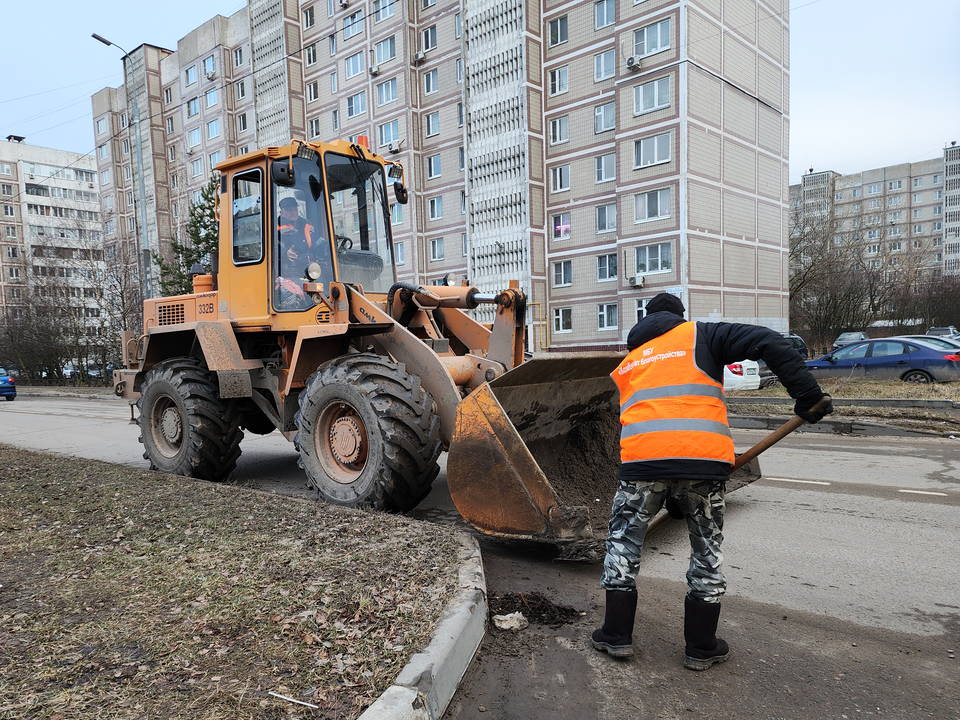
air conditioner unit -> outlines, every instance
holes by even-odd
[[[423,51],[417,51],[413,57],[413,62],[418,65],[424,61],[426,56]]]
[[[340,7],[344,8],[348,6],[350,2],[350,0],[339,0],[339,3]]]
[[[391,153],[396,153],[401,152],[402,140],[391,141],[388,145],[388,148]]]
[[[629,286],[639,288],[644,288],[644,276],[640,275],[635,276],[628,276],[628,282]]]
[[[192,155],[194,152],[192,148],[187,148],[186,151],[186,155]]]
[[[211,80],[215,79],[216,75],[216,71],[210,71],[205,73],[205,75],[206,79]]]
[[[375,76],[379,75],[380,71],[379,66],[375,64],[371,65],[369,69],[369,73],[371,76]]]
[[[640,69],[640,56],[633,55],[626,58],[626,67],[632,70],[636,70]]]
[[[90,188],[94,188],[95,186],[95,184],[91,182],[92,183],[88,183],[88,187]]]

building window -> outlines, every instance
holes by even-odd
[[[935,206],[933,209],[933,215],[936,216],[940,216],[944,213],[943,212],[942,206]]]
[[[422,45],[421,49],[424,51],[428,51],[437,48],[437,29],[435,25],[428,27],[422,31]]]
[[[437,111],[426,115],[425,123],[426,137],[437,135],[440,131],[440,122],[439,111]]]
[[[615,129],[616,111],[616,105],[614,101],[609,103],[595,107],[595,134]]]
[[[440,196],[429,199],[429,220],[437,220],[443,217],[443,200],[442,196]]]
[[[374,16],[375,22],[379,22],[386,18],[394,15],[394,3],[398,0],[374,0],[373,6],[374,10]]]
[[[889,181],[888,186],[888,190],[897,190],[902,189],[902,180],[895,180],[893,181]]]
[[[638,222],[655,219],[666,218],[670,216],[671,194],[670,188],[665,188],[640,194],[636,196],[636,218]]]
[[[313,6],[306,8],[303,12],[303,24],[304,28],[311,28],[315,23],[315,18],[314,7]]]
[[[242,132],[247,130],[247,117],[245,113],[243,113],[237,116],[237,126],[238,132]]]
[[[551,191],[555,193],[568,190],[570,189],[570,165],[564,165],[551,168]]]
[[[872,184],[868,186],[868,194],[876,194],[881,192],[881,184],[877,183],[878,184]]]
[[[317,61],[317,50],[316,43],[313,43],[305,48],[305,59],[307,67],[314,65]]]
[[[669,132],[645,138],[635,142],[635,167],[644,167],[662,163],[669,162],[670,158],[670,133]]]
[[[443,237],[430,239],[430,261],[436,261],[441,260],[444,258]]]
[[[172,103],[172,92],[171,88],[164,88],[164,105]]]
[[[428,95],[437,92],[438,88],[438,71],[436,68],[425,73],[423,77],[424,81],[424,93]]]
[[[197,159],[192,161],[191,165],[192,177],[199,177],[203,172],[203,164],[202,159]]]
[[[219,121],[220,120],[216,119],[207,123],[208,135],[208,139],[213,139],[219,136],[220,133],[219,128]]]
[[[862,196],[862,189],[860,188],[854,188],[852,192],[853,198],[861,198]]]
[[[942,184],[942,175],[938,174],[934,174],[933,179],[933,184],[935,185]]]
[[[104,117],[96,120],[96,134],[102,134],[106,129],[106,123]],[[12,174],[8,172],[3,174]]]
[[[10,205],[4,205],[3,208],[5,216],[10,217],[15,217],[15,212],[14,207]]]
[[[615,50],[609,50],[595,55],[595,83],[612,77],[615,75]]]
[[[571,286],[572,282],[572,260],[565,260],[559,261],[553,263],[553,287]]]
[[[436,4],[436,0],[421,0],[421,8],[423,9],[427,9],[430,7],[434,6]]]
[[[615,159],[616,157],[615,153],[611,153],[595,158],[595,174],[596,182],[600,183],[612,181],[616,179]]]
[[[200,128],[195,128],[190,131],[189,135],[189,139],[190,147],[194,147],[200,145],[202,141],[202,137]]]
[[[240,81],[235,84],[235,99],[239,100],[245,98],[245,81]]]
[[[97,149],[97,154],[99,159],[104,160],[102,159],[107,159],[108,155],[107,145],[100,145]]]
[[[554,328],[554,333],[565,333],[572,332],[572,307],[566,307],[562,308],[555,308],[553,312]]]
[[[192,66],[187,68],[185,72],[185,82],[187,86],[191,85],[197,81],[197,70],[196,66]]]
[[[913,232],[916,234],[922,234],[923,232],[923,225],[918,224],[913,226]]]
[[[221,153],[219,151],[209,154],[209,166],[211,171],[215,169],[216,165],[220,162],[221,158]]]
[[[169,135],[174,132],[174,120],[172,116],[166,119],[166,131]]]
[[[462,127],[464,123],[464,116],[463,103],[461,102],[457,104],[457,109],[458,127]]]
[[[199,98],[193,98],[187,102],[187,116],[190,117],[196,116],[200,110],[199,102]]]
[[[647,246],[642,246],[637,248],[636,264],[636,272],[639,274],[646,273],[665,272],[672,269],[671,248],[670,243],[661,243]]]
[[[888,198],[888,207],[897,206],[902,205],[903,199],[902,195]]]
[[[402,224],[402,208],[403,206],[398,203],[393,203],[390,208],[391,218],[391,225],[398,225]]]
[[[339,110],[332,110],[332,127],[333,131],[338,131],[340,126],[339,119]]]
[[[404,242],[395,242],[394,245],[394,249],[395,263],[398,265],[405,265]]]
[[[351,78],[363,72],[364,66],[364,55],[363,51],[361,51],[347,58],[345,63],[346,69],[346,74],[347,78]]]
[[[205,93],[206,108],[212,107],[216,105],[218,101],[218,94],[216,88],[212,88]]]
[[[234,65],[236,67],[240,67],[243,63],[243,48],[237,48],[233,51]]]
[[[383,83],[376,85],[377,89],[378,107],[394,101],[397,99],[397,84],[396,77]]]
[[[569,142],[569,116],[564,116],[550,121],[550,145],[556,145]]]
[[[378,130],[379,134],[379,146],[386,146],[399,139],[399,120],[395,120],[379,126]]]
[[[634,54],[641,57],[651,55],[670,48],[670,19],[668,18],[660,22],[649,25],[634,32]]]
[[[617,315],[618,305],[615,303],[608,303],[597,305],[598,313],[598,330],[616,330],[618,325],[618,319]]]
[[[321,133],[320,120],[319,118],[314,118],[309,120],[309,134],[311,138],[319,137]]]
[[[566,239],[570,237],[571,225],[571,214],[568,212],[553,215],[551,219],[552,235],[554,240]]]
[[[457,83],[459,84],[463,82],[463,63],[462,59],[457,59],[456,67],[457,75]]]
[[[568,20],[566,14],[562,17],[549,21],[548,27],[549,35],[549,46],[552,47],[568,41]]]
[[[551,70],[549,74],[550,89],[549,94],[553,96],[568,92],[568,67],[564,66],[555,70]]]
[[[634,88],[635,116],[669,107],[670,103],[670,77],[665,77]]]
[[[596,227],[598,233],[611,232],[616,230],[616,225],[617,207],[615,203],[598,206],[596,209]]]
[[[461,38],[462,32],[462,21],[460,13],[456,13],[455,18],[455,36],[457,39]]]
[[[365,98],[365,91],[361,91],[361,92],[347,98],[347,105],[348,117],[354,117],[365,112],[365,107],[366,103]]]
[[[834,200],[837,201],[841,201],[842,199],[842,192],[836,192],[834,196]]]
[[[428,179],[436,178],[441,176],[441,157],[438,153],[438,155],[429,156],[427,160]]]
[[[335,32],[328,37],[329,49],[329,55],[332,57],[336,55],[337,51],[337,40]]]
[[[376,44],[375,49],[375,56],[377,64],[382,64],[393,59],[396,55],[396,45],[395,36],[392,36]]]
[[[615,280],[618,274],[617,261],[617,253],[609,254],[598,256],[597,261],[597,277],[599,282],[606,281]]]
[[[599,29],[611,25],[615,22],[615,13],[616,5],[615,0],[598,0],[595,4],[595,29]]]

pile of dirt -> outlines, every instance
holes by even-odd
[[[555,604],[539,592],[512,592],[498,593],[493,591],[488,594],[489,615],[504,615],[516,612],[520,612],[531,622],[556,628],[562,625],[576,622],[583,615],[571,606]]]
[[[583,506],[587,508],[590,525],[595,535],[606,533],[620,465],[620,423],[617,408],[608,404],[576,426],[556,456],[556,462],[549,467],[543,467],[544,471],[563,504],[567,506]]]

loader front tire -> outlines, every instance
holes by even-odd
[[[306,386],[299,396],[300,409],[296,417],[298,432],[296,441],[309,484],[317,490],[325,501],[334,504],[398,512],[412,509],[429,493],[430,487],[439,472],[438,458],[441,450],[440,423],[431,394],[422,388],[419,377],[406,372],[404,365],[375,354],[358,354],[341,357],[329,362],[308,378]]]
[[[138,421],[145,450],[144,457],[150,461],[151,469],[166,473],[214,481],[224,480],[232,472],[241,453],[240,446],[243,434],[240,429],[236,401],[220,399],[216,375],[207,370],[196,359],[183,357],[168,360],[155,365],[144,377],[138,402],[140,413]]]

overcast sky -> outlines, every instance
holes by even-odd
[[[960,140],[960,1],[951,0],[791,0],[790,183],[795,183],[808,168],[846,173],[940,156],[944,145]],[[131,51],[144,42],[176,50],[177,40],[216,14],[231,15],[246,4],[241,0],[162,0],[158,2],[59,0],[19,0],[4,7],[4,39],[0,46],[0,139],[12,134],[27,136],[27,143],[90,154],[94,148],[90,96],[101,88],[122,83],[122,51],[101,44],[89,37],[95,32]]]

